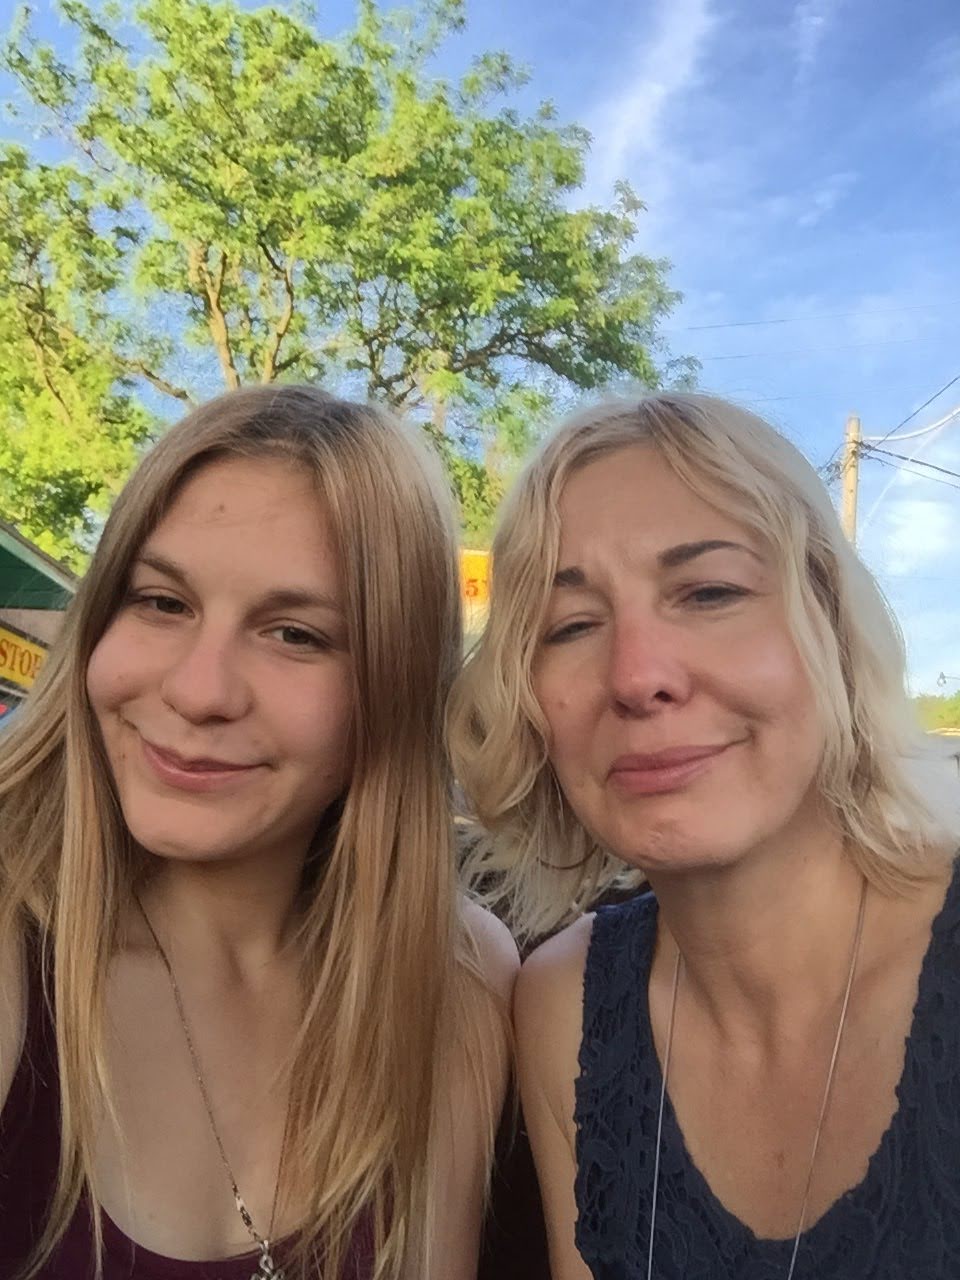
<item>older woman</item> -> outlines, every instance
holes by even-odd
[[[5,1277],[177,1280],[307,1280],[473,1280],[491,1146],[508,1070],[505,1008],[517,955],[505,929],[457,896],[441,712],[460,655],[458,583],[452,515],[440,469],[388,415],[299,386],[240,390],[196,410],[162,439],[120,494],[47,668],[3,740],[0,794],[0,1273]]]
[[[607,406],[571,421],[541,448],[512,495],[495,544],[493,596],[488,629],[455,694],[451,721],[461,777],[495,839],[475,869],[497,884],[521,933],[543,933],[568,920],[628,871],[654,891],[580,917],[533,954],[522,971],[515,1005],[523,1101],[546,1208],[554,1280],[744,1277],[750,1280],[896,1280],[960,1275],[960,894],[948,832],[913,785],[903,756],[910,737],[899,634],[873,581],[842,535],[824,487],[798,452],[763,421],[717,399],[675,394]]]

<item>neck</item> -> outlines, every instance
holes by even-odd
[[[255,986],[267,979],[277,962],[289,957],[297,921],[296,902],[302,871],[302,860],[249,860],[245,862],[192,863],[156,858],[153,871],[139,892],[140,903],[170,960],[202,967],[210,974]],[[129,937],[138,945],[153,945],[143,920],[136,911],[132,913]]]
[[[672,971],[678,947],[684,959],[684,985],[723,1037],[757,1045],[788,1044],[840,1001],[849,970],[863,880],[838,835],[824,825],[804,833],[783,833],[776,840],[725,868],[650,876],[660,909],[659,959]]]

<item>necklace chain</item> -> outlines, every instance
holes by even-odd
[[[289,1099],[287,1109],[278,1170],[267,1236],[263,1236],[254,1225],[251,1215],[241,1195],[224,1147],[214,1116],[214,1112],[196,1048],[185,1012],[181,993],[170,961],[138,896],[137,905],[150,933],[157,954],[167,974],[196,1080],[221,1162],[228,1178],[237,1210],[244,1225],[260,1252],[259,1265],[251,1280],[284,1280],[284,1272],[276,1264],[270,1252],[270,1241],[275,1221],[281,1177],[289,1127]]]
[[[789,1267],[785,1280],[793,1280],[804,1224],[808,1207],[815,1165],[833,1084],[861,944],[865,912],[867,883],[864,878],[861,888],[858,913],[848,972],[837,1029],[815,1132]],[[655,1233],[660,1175],[662,1130],[676,1017],[677,1001],[683,964],[682,954],[678,949],[673,979],[670,1011],[662,1074],[657,1123],[646,1280],[653,1280],[653,1268]]]

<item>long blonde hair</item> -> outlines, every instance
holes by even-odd
[[[459,590],[451,502],[438,465],[401,425],[377,410],[337,400],[309,387],[255,388],[232,392],[196,410],[170,431],[140,465],[119,497],[40,679],[5,738],[0,774],[0,938],[16,927],[39,933],[49,958],[60,1069],[62,1149],[56,1192],[36,1261],[49,1254],[86,1193],[97,1203],[92,1154],[96,1126],[111,1104],[103,1047],[104,984],[121,917],[142,863],[121,817],[102,742],[88,702],[85,681],[89,656],[117,609],[133,559],[188,475],[209,462],[229,456],[285,458],[313,474],[332,521],[344,567],[345,604],[356,683],[355,755],[351,778],[321,866],[309,887],[302,920],[304,1014],[291,1059],[290,1137],[281,1196],[294,1185],[309,1205],[299,1230],[298,1265],[306,1270],[323,1259],[323,1275],[336,1275],[351,1235],[366,1214],[374,1219],[378,1279],[393,1280],[406,1267],[426,1276],[427,1235],[437,1189],[431,1186],[429,1145],[444,1047],[461,1036],[479,1063],[490,1028],[458,911],[442,718],[444,701],[461,655]],[[496,1116],[486,1116],[489,1142]]]
[[[565,422],[532,459],[505,504],[493,546],[491,603],[487,625],[451,695],[448,725],[456,773],[492,839],[475,841],[465,872],[524,938],[543,934],[574,917],[614,883],[637,883],[640,877],[595,841],[579,822],[562,795],[548,761],[543,719],[531,686],[531,669],[556,568],[560,534],[558,501],[569,475],[594,460],[628,446],[650,446],[694,492],[759,535],[778,559],[791,629],[810,681],[826,739],[817,784],[854,856],[871,883],[895,893],[931,872],[948,836],[947,823],[918,789],[906,761],[918,737],[905,692],[903,647],[899,628],[874,580],[843,534],[825,486],[800,452],[768,423],[730,403],[706,395],[669,393],[634,401],[614,401],[586,411]]]

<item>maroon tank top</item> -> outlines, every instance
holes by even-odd
[[[16,1073],[0,1117],[0,1278],[10,1280],[24,1265],[43,1232],[56,1180],[60,1148],[60,1117],[58,1055],[51,1010],[43,992],[37,946],[29,946],[26,1034]],[[257,1267],[258,1253],[208,1261],[186,1261],[164,1257],[136,1244],[103,1213],[103,1280],[250,1280]],[[82,1203],[55,1251],[37,1275],[38,1280],[92,1280],[94,1256],[92,1222],[88,1206]],[[374,1270],[371,1231],[362,1229],[354,1239],[342,1272],[343,1280],[371,1280]],[[278,1263],[282,1262],[282,1246],[274,1252]]]

